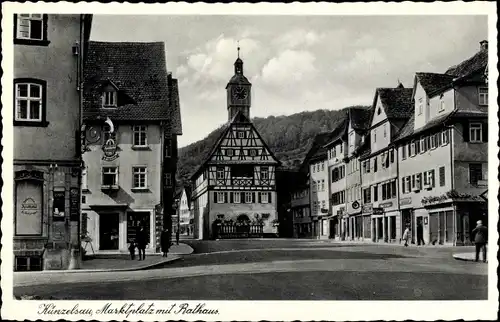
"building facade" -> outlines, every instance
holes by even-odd
[[[371,236],[373,242],[399,242],[402,235],[402,230],[398,198],[398,172],[397,151],[392,145],[394,138],[408,120],[412,112],[411,97],[413,89],[406,89],[401,84],[396,88],[380,88],[376,90],[373,106],[373,112],[370,124],[370,153],[360,159],[361,163],[361,174],[363,205],[363,215],[371,215]]]
[[[14,146],[14,271],[23,271],[53,269],[66,269],[78,266],[79,240],[78,230],[80,205],[80,173],[81,161],[79,144],[80,140],[76,135],[80,125],[80,85],[85,52],[90,33],[92,15],[16,14],[14,18]]]
[[[144,226],[149,236],[148,252],[156,252],[159,248],[159,236],[164,224],[172,222],[164,218],[174,216],[173,198],[175,187],[175,166],[177,155],[176,137],[181,134],[181,128],[177,84],[167,72],[164,43],[126,43],[90,42],[87,64],[85,69],[84,112],[86,150],[83,156],[84,164],[81,233],[96,252],[106,252],[127,251],[128,244],[134,240],[139,226]]]
[[[361,169],[360,157],[369,154],[369,146],[370,138],[368,133],[369,123],[372,114],[371,109],[363,108],[350,108],[348,112],[349,117],[349,121],[347,133],[347,152],[345,166],[346,166],[345,209],[347,218],[345,238],[349,240],[369,240],[371,236],[371,219],[369,215],[363,216],[362,208]]]
[[[191,208],[191,198],[190,187],[185,186],[182,190],[179,201],[178,214],[179,222],[180,234],[190,236],[193,234],[193,218]]]
[[[414,102],[414,115],[400,134],[397,144],[399,152],[399,184],[401,188],[400,204],[403,220],[411,227],[414,240],[422,239],[426,244],[444,244],[463,245],[471,244],[471,231],[475,226],[475,222],[480,219],[487,223],[487,202],[481,197],[487,190],[488,95],[487,78],[485,74],[487,63],[487,42],[482,42],[478,53],[442,74],[430,73],[416,73],[413,92]]]
[[[251,84],[244,75],[243,62],[239,57],[234,64],[234,75],[226,86],[227,98],[228,121],[223,127],[219,138],[207,155],[204,162],[191,177],[193,183],[192,202],[195,225],[195,238],[201,239],[218,238],[225,238],[221,234],[225,232],[220,229],[222,223],[227,227],[246,227],[255,226],[262,227],[260,234],[277,235],[277,229],[276,222],[278,218],[277,207],[276,180],[276,168],[279,163],[250,120],[251,94]],[[237,233],[245,233],[245,228],[237,228]]]

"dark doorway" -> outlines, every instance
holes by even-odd
[[[119,213],[107,213],[105,214],[99,214],[99,227],[100,235],[99,250],[117,250],[119,247]]]

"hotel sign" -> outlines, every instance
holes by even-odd
[[[107,161],[111,161],[115,160],[118,156],[117,150],[117,146],[115,140],[111,139],[108,139],[105,144],[104,144],[102,149],[104,154],[102,158],[103,160]]]

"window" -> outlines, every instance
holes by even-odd
[[[260,202],[263,203],[269,203],[269,197],[268,199],[269,193],[267,192],[260,192]]]
[[[383,129],[383,135],[385,139],[387,135],[387,124],[384,124]]]
[[[439,110],[437,111],[441,112],[445,110],[445,103],[443,99],[441,99],[439,106]]]
[[[482,174],[482,164],[478,163],[472,163],[470,164],[469,165],[469,180],[472,185],[477,185],[479,180],[481,180],[483,179]]]
[[[369,158],[366,162],[365,160],[366,166],[366,172],[369,173],[370,173],[370,167],[371,169],[370,160]]]
[[[245,192],[245,203],[252,203],[253,201],[253,192]]]
[[[426,150],[426,142],[425,137],[422,137],[420,140],[420,153],[424,153]]]
[[[268,180],[269,178],[269,168],[265,167],[261,167],[260,172],[261,176],[261,180]]]
[[[375,128],[373,131],[373,141],[375,144],[376,140],[376,133],[377,135],[376,130]]]
[[[42,269],[42,258],[38,256],[24,257],[26,256],[16,256],[15,259],[15,271],[41,271]]]
[[[104,91],[102,94],[102,106],[105,108],[113,108],[117,107],[117,95],[116,91]]]
[[[217,170],[216,174],[216,178],[219,180],[223,180],[224,178],[224,172],[225,172],[223,167],[218,167]]]
[[[412,141],[410,145],[410,156],[412,157],[416,155],[416,145],[414,141]]]
[[[249,150],[249,154],[251,157],[255,157],[257,154],[257,150],[253,149],[251,149]]]
[[[394,163],[394,151],[392,148],[389,152],[390,159],[390,163]]]
[[[226,156],[231,157],[235,154],[234,153],[233,149],[226,149]]]
[[[239,203],[237,204],[241,203],[241,193],[239,192],[234,192],[233,195],[233,202],[235,203]]]
[[[437,136],[438,135],[434,134],[430,136],[430,147],[431,149],[435,149],[437,146]]]
[[[378,164],[377,159],[379,158],[375,157],[374,157],[373,161],[373,165],[374,173],[378,171]]]
[[[111,187],[112,186],[117,186],[118,184],[118,168],[116,167],[103,167],[102,170],[102,185],[105,186]]]
[[[416,175],[412,175],[411,178],[411,189],[415,189],[416,187]]]
[[[46,117],[46,108],[45,104],[46,100],[46,82],[41,80],[24,78],[19,78],[14,80],[15,90],[15,100],[14,104],[15,108],[15,114],[14,125],[34,126],[45,126],[48,124],[45,119]]]
[[[326,204],[325,200],[322,200],[321,203],[321,207],[322,209],[326,209]]]
[[[173,185],[172,178],[172,174],[170,173],[166,173],[165,176],[165,186],[168,187],[172,187]]]
[[[324,171],[325,166],[323,162],[321,165],[321,171]]]
[[[440,167],[439,170],[439,174],[440,186],[445,186],[445,167]]]
[[[142,167],[133,167],[133,188],[138,189],[143,189],[147,188],[147,169],[148,168],[140,166]]]
[[[172,140],[167,138],[166,138],[164,142],[165,146],[165,158],[169,158],[172,157]]]
[[[88,172],[88,168],[86,167],[82,169],[82,179],[81,186],[83,191],[87,191],[88,189],[88,175],[87,177]]]
[[[445,145],[449,143],[449,131],[450,130],[447,129],[443,130],[443,132],[441,132],[441,137],[442,145]]]
[[[374,185],[373,188],[373,200],[374,202],[378,201],[378,185]]]
[[[488,88],[486,87],[479,87],[478,91],[480,92],[478,94],[479,98],[479,105],[488,105]]]
[[[325,187],[325,181],[323,178],[321,181],[321,191],[324,191]]]
[[[482,124],[480,123],[470,123],[469,130],[470,142],[475,143],[483,142],[482,141]]]
[[[44,14],[19,14],[14,16],[15,23],[14,30],[15,34],[14,41],[15,44],[33,45],[41,45],[46,46],[50,43],[47,39],[47,30],[48,16]]]
[[[245,132],[243,131],[237,131],[237,138],[240,139],[244,139],[245,137]]]
[[[216,203],[224,203],[225,201],[225,192],[216,192]]]
[[[370,203],[371,201],[371,188],[367,188],[363,190],[363,202],[366,203]]]
[[[416,188],[417,190],[421,190],[422,188],[422,174],[420,173],[416,175]]]
[[[342,142],[339,146],[340,153],[342,154],[343,152],[343,144]]]
[[[147,127],[145,126],[133,126],[133,145],[136,146],[147,146]]]
[[[421,115],[423,111],[423,98],[419,98],[418,103],[418,115]]]
[[[407,146],[406,144],[402,146],[401,150],[402,160],[405,160],[407,157]]]

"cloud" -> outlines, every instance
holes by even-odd
[[[184,65],[180,65],[176,70],[174,76],[179,78],[182,77],[186,76],[188,73],[189,72],[188,67],[187,67]]]
[[[297,86],[297,82],[305,81],[311,78],[316,73],[316,69],[314,65],[316,58],[311,52],[300,50],[286,50],[266,63],[262,69],[262,80],[268,84],[282,86],[293,84],[293,86]]]
[[[313,45],[319,42],[325,38],[325,34],[321,34],[311,30],[295,29],[281,36],[277,40],[278,44],[279,44],[285,48],[292,49],[297,48],[308,47]]]

